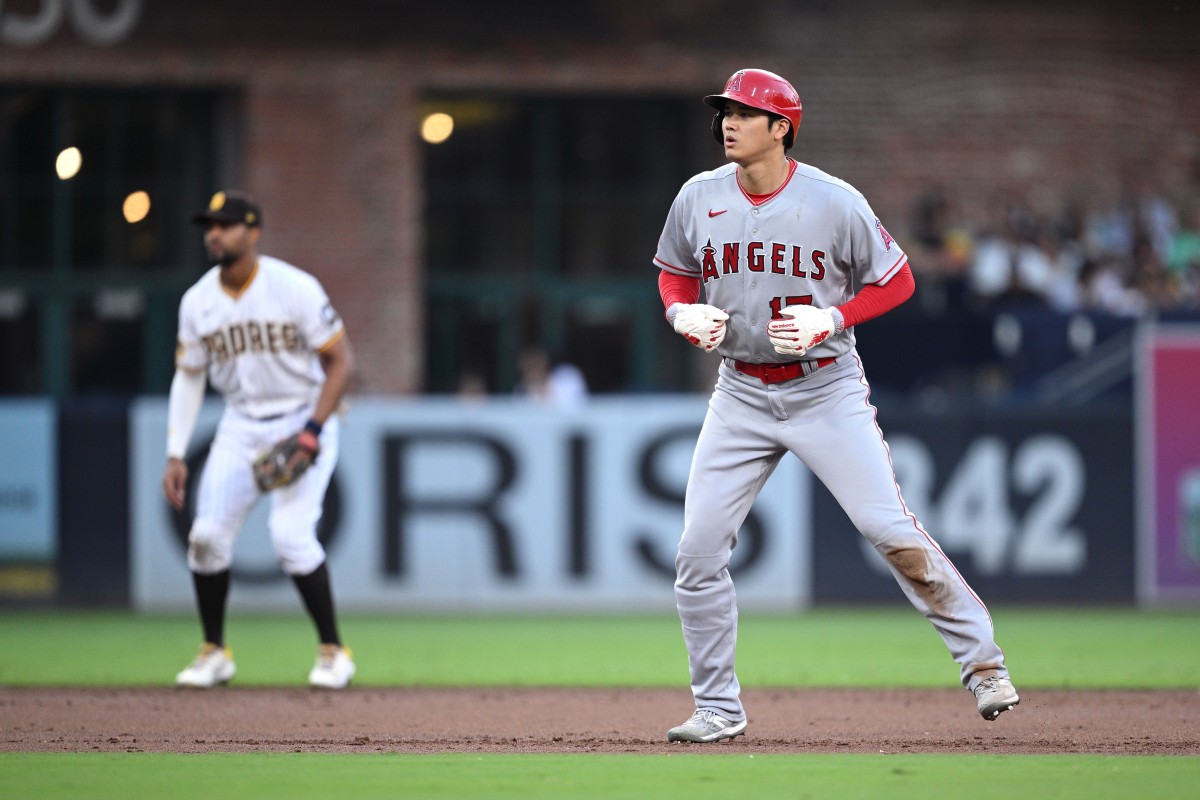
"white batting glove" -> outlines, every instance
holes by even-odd
[[[808,305],[791,305],[780,309],[781,318],[770,321],[767,326],[768,336],[775,351],[783,355],[803,357],[809,350],[840,330],[838,323],[839,313],[834,309],[823,309]]]
[[[718,347],[725,337],[727,313],[713,306],[705,304],[680,304],[673,304],[668,314],[675,331],[683,336],[691,343],[705,352],[711,352]]]

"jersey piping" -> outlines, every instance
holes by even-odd
[[[256,257],[252,272],[246,282],[239,288],[235,290],[228,287],[221,281],[220,286],[221,290],[235,300],[239,299],[249,288],[253,283],[258,274],[259,268],[259,261]]]
[[[665,268],[679,274],[691,276],[693,274],[683,269],[664,261],[656,255],[653,260]]]
[[[875,285],[884,286],[908,263],[908,258],[906,254],[902,254],[900,258],[889,269],[882,278],[875,282]]]
[[[336,333],[329,341],[319,347],[315,348],[317,353],[323,353],[334,346],[338,341],[342,339],[346,332],[344,327]]]
[[[788,174],[784,181],[777,189],[770,193],[765,195],[757,195],[747,192],[740,182],[740,178],[735,175],[735,180],[739,189],[743,195],[749,201],[751,205],[756,207],[764,204],[776,196],[787,187],[795,173],[798,165],[797,162],[789,157],[788,160],[790,166]]]

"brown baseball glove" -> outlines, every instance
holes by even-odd
[[[255,482],[261,491],[266,492],[289,484],[300,478],[315,461],[319,452],[319,444],[316,436],[308,430],[304,430],[282,440],[258,457],[252,465]]]

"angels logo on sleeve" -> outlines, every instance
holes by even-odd
[[[878,217],[875,221],[875,226],[879,232],[883,241],[886,250],[890,251],[891,247],[895,243],[893,238],[882,225]]]

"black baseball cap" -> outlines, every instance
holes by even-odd
[[[219,222],[227,224],[243,223],[250,227],[261,226],[262,216],[259,204],[246,194],[236,191],[218,191],[210,199],[207,208],[193,215],[192,222],[198,224],[206,224],[212,222]]]

